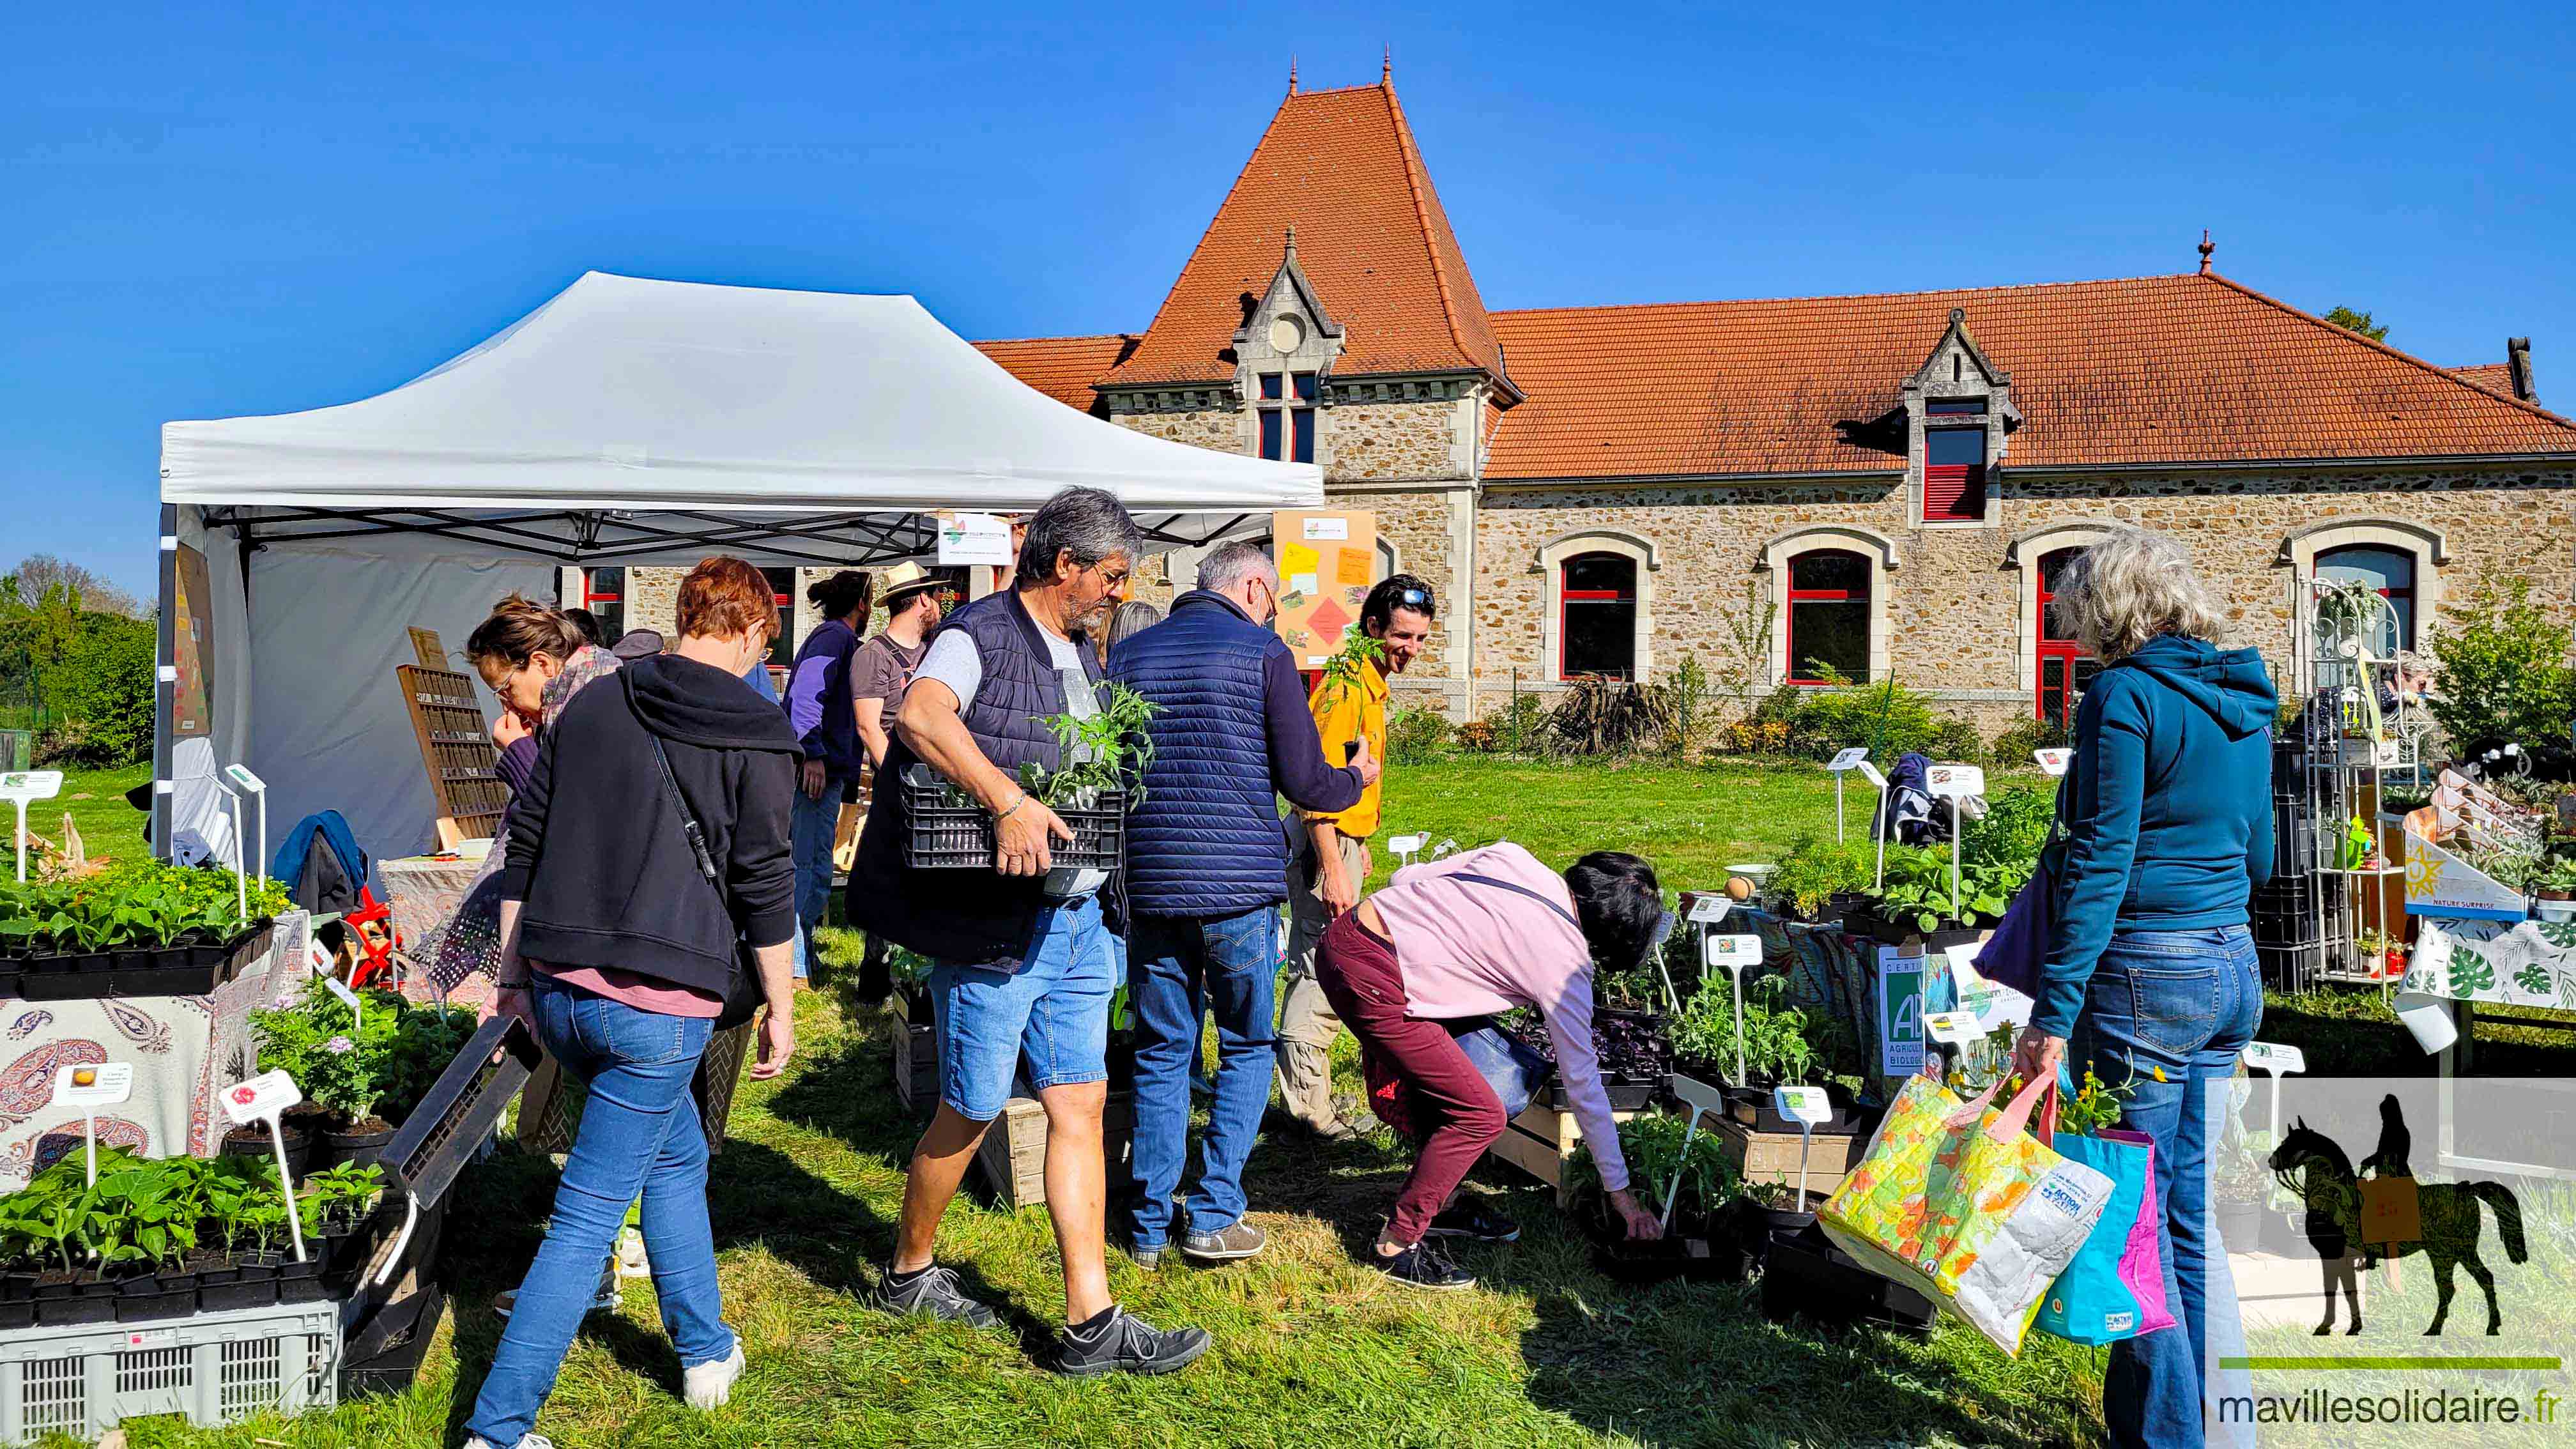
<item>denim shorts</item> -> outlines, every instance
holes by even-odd
[[[1105,1081],[1109,1009],[1121,975],[1116,939],[1107,929],[1096,897],[1086,896],[1050,905],[1040,915],[1036,937],[1018,972],[941,962],[929,978],[937,1024],[942,1100],[961,1115],[978,1122],[998,1118],[1023,1076],[1032,1092],[1058,1086]]]

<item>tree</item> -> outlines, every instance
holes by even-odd
[[[2530,746],[2566,741],[2571,717],[2576,715],[2576,669],[2568,666],[2570,630],[2531,598],[2527,580],[2484,578],[2462,607],[2446,610],[2448,625],[2437,644],[2435,689],[2426,706],[2459,750],[2496,737]]]
[[[2371,312],[2358,312],[2339,305],[2324,314],[2322,320],[2375,341],[2384,341],[2389,329],[2384,325],[2376,324]]]
[[[150,612],[135,596],[103,580],[86,568],[50,554],[40,553],[30,556],[8,574],[0,577],[0,594],[28,607],[39,606],[56,587],[68,589],[74,596],[75,610],[106,613],[132,618],[148,617]]]

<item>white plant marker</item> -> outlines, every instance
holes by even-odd
[[[1963,1068],[1966,1049],[1982,1036],[1980,1013],[1970,1008],[1950,1011],[1924,1013],[1922,1023],[1927,1040],[1934,1043],[1934,1050],[1926,1056],[1927,1074],[1939,1080],[1939,1062],[1946,1060]]]
[[[1872,833],[1876,851],[1876,888],[1883,889],[1884,880],[1885,832],[1885,815],[1888,785],[1887,778],[1872,764],[1864,758],[1853,766],[1872,786],[1877,793],[1872,813]]]
[[[55,798],[64,779],[61,771],[18,771],[0,774],[0,798],[14,803],[16,817],[15,848],[17,882],[24,883],[26,879],[26,825],[28,805],[35,800]]]
[[[351,1030],[353,1038],[362,1028],[362,1000],[354,990],[334,976],[326,975],[321,978],[326,988],[352,1010],[353,1021]]]
[[[225,1089],[220,1099],[227,1118],[236,1126],[264,1121],[270,1132],[286,1207],[294,1255],[299,1264],[308,1260],[280,1125],[282,1112],[304,1100],[299,1088],[287,1072],[280,1068]]]
[[[1413,858],[1422,850],[1427,839],[1426,835],[1418,833],[1388,837],[1387,845],[1403,865],[1413,864]]]
[[[2239,1055],[2248,1067],[2270,1076],[2269,1135],[2276,1145],[2279,1141],[2280,1089],[2283,1074],[2305,1072],[2304,1057],[2300,1048],[2281,1044],[2249,1042]]]
[[[1432,859],[1437,860],[1458,852],[1460,848],[1455,839],[1445,838],[1432,850]]]
[[[1762,942],[1758,935],[1710,935],[1704,938],[1704,964],[1730,972],[1735,1013],[1736,1077],[1734,1085],[1741,1087],[1748,1084],[1744,1048],[1744,1000],[1742,984],[1744,971],[1762,961]]]
[[[1952,801],[1953,845],[1951,868],[1951,920],[1956,921],[1960,918],[1961,860],[1964,824],[1958,802],[1965,797],[1984,794],[1985,784],[1982,767],[1968,765],[1944,764],[1932,766],[1927,772],[1927,791],[1934,799],[1947,798]]]
[[[1773,1107],[1781,1117],[1798,1122],[1801,1138],[1801,1146],[1797,1211],[1807,1211],[1808,1158],[1814,1127],[1831,1117],[1831,1107],[1824,1091],[1814,1086],[1784,1085],[1774,1088]]]
[[[98,1107],[124,1104],[130,1097],[134,1074],[132,1063],[66,1064],[57,1068],[53,1090],[53,1106],[81,1108],[84,1119],[86,1183],[94,1187],[97,1178],[96,1159],[95,1112]]]
[[[1721,1114],[1726,1110],[1726,1099],[1721,1089],[1675,1073],[1670,1079],[1669,1086],[1676,1099],[1691,1110],[1676,1172],[1667,1190],[1660,1220],[1668,1230],[1677,1200],[1678,1187],[1687,1168],[1688,1154],[1702,1116]]]
[[[256,802],[257,829],[257,851],[250,859],[258,865],[263,879],[268,865],[267,844],[267,821],[264,782],[244,765],[235,764],[225,767],[223,773],[229,789]],[[237,843],[236,856],[238,866],[241,859]],[[244,891],[243,910],[246,915],[246,890]]]
[[[1844,776],[1865,762],[1869,752],[1867,746],[1854,746],[1838,751],[1825,768],[1833,775],[1836,788],[1837,843],[1841,843],[1846,838],[1844,796]]]
[[[2034,761],[2045,774],[2053,778],[2065,776],[2074,751],[2065,747],[2036,748],[2032,753]]]

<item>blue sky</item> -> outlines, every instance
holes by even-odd
[[[0,75],[0,565],[48,549],[148,592],[160,422],[302,409],[381,392],[477,342],[591,268],[735,284],[912,293],[970,338],[1141,329],[1276,106],[1292,51],[1309,88],[1373,81],[1391,43],[1398,89],[1490,307],[1875,291],[2183,272],[2206,225],[2223,272],[2301,307],[2371,309],[2398,345],[2442,364],[2501,360],[2507,335],[2532,335],[2542,401],[2576,408],[2575,7],[2139,7],[2087,17],[2052,8],[1816,7],[1183,7],[719,7],[636,0],[619,6],[259,7],[20,7]]]

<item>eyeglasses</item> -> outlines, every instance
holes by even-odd
[[[1431,607],[1432,599],[1430,591],[1424,588],[1407,588],[1396,592],[1392,601],[1394,606],[1426,611]]]

